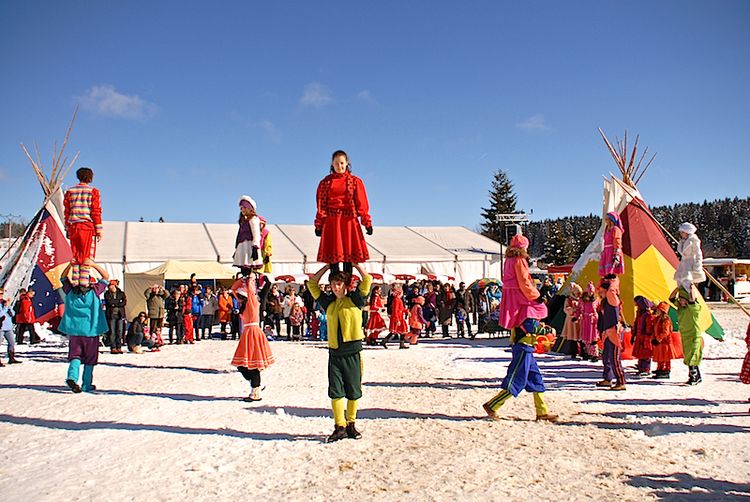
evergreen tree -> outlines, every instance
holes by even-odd
[[[494,175],[492,183],[492,187],[489,193],[490,203],[489,208],[482,208],[481,215],[484,221],[480,225],[482,234],[498,242],[505,243],[505,228],[508,224],[498,220],[498,215],[516,213],[516,207],[517,197],[514,191],[512,183],[508,177],[506,172],[502,170],[498,170]]]

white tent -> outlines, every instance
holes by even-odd
[[[134,273],[125,273],[123,289],[127,297],[126,315],[128,319],[132,319],[138,312],[146,311],[146,302],[144,292],[154,284],[163,285],[165,280],[183,280],[187,282],[191,275],[195,274],[197,280],[210,279],[232,279],[236,272],[231,268],[215,261],[185,261],[169,260],[149,271]]]
[[[364,265],[368,271],[383,274],[433,274],[455,277],[456,281],[468,282],[487,276],[501,278],[503,248],[500,244],[464,227],[434,227],[380,226],[375,228],[374,236],[366,236],[371,259]],[[105,266],[111,276],[124,281],[125,274],[144,272],[159,266],[169,260],[201,262],[214,262],[231,265],[237,228],[237,224],[121,222],[104,221],[104,237],[97,250],[97,261]],[[268,225],[273,245],[273,275],[313,273],[321,264],[316,261],[319,238],[315,236],[313,225],[279,225]]]

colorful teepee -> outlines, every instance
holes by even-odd
[[[15,300],[20,288],[35,290],[34,309],[37,322],[44,322],[61,315],[61,301],[56,291],[60,286],[60,274],[72,257],[72,250],[66,237],[62,220],[63,204],[62,182],[78,157],[77,152],[70,162],[63,156],[72,129],[76,114],[74,114],[59,152],[55,143],[50,174],[46,176],[38,150],[35,145],[35,158],[21,145],[44,192],[45,199],[40,209],[31,221],[23,235],[17,239],[0,258],[0,286],[4,286],[6,297]]]
[[[561,295],[567,295],[569,282],[576,282],[585,289],[589,281],[599,284],[598,263],[602,251],[604,231],[604,214],[614,211],[619,214],[624,227],[623,246],[625,273],[620,277],[624,319],[630,325],[635,319],[634,297],[641,295],[655,302],[668,300],[669,295],[677,286],[673,278],[679,259],[662,232],[656,220],[635,185],[648,166],[641,170],[641,162],[635,162],[637,139],[629,162],[624,144],[619,144],[619,153],[604,139],[622,174],[622,180],[612,175],[604,181],[604,197],[602,226],[575,264],[566,284],[561,291]],[[717,339],[723,339],[723,332],[701,296],[699,300],[701,307],[700,325],[705,332]],[[676,316],[671,316],[676,327]]]

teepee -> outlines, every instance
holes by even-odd
[[[61,301],[56,291],[60,286],[60,275],[72,257],[71,247],[66,237],[62,220],[63,210],[63,196],[61,185],[65,177],[78,158],[79,152],[69,161],[64,155],[77,112],[76,108],[60,150],[54,145],[51,169],[48,176],[43,167],[38,147],[34,145],[35,157],[31,155],[25,145],[21,145],[42,188],[45,197],[40,209],[32,219],[22,236],[16,239],[0,258],[0,286],[4,286],[6,297],[15,299],[20,289],[33,289],[36,293],[33,300],[37,322],[44,322],[60,314],[59,306]]]
[[[622,242],[624,258],[625,272],[620,279],[623,318],[631,325],[635,317],[634,297],[641,295],[655,302],[667,301],[670,294],[677,286],[673,278],[679,259],[662,232],[658,223],[636,186],[654,158],[643,164],[648,149],[638,158],[638,137],[631,151],[627,149],[627,135],[613,147],[600,128],[601,134],[620,171],[621,178],[612,175],[604,180],[604,194],[601,225],[596,235],[576,262],[568,279],[561,291],[561,296],[567,296],[570,282],[575,282],[585,289],[590,281],[597,285],[599,280],[598,263],[602,251],[605,227],[604,216],[612,211],[619,213],[624,229]],[[700,326],[705,332],[719,340],[723,340],[723,330],[714,318],[702,297],[697,300],[701,303]],[[553,325],[558,326],[559,315],[551,316]],[[676,316],[672,315],[672,319],[676,327]]]

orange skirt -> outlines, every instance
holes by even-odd
[[[231,364],[238,367],[245,367],[249,369],[253,369],[264,370],[276,361],[272,353],[271,348],[263,331],[259,328],[258,324],[255,323],[244,326],[242,333]]]

